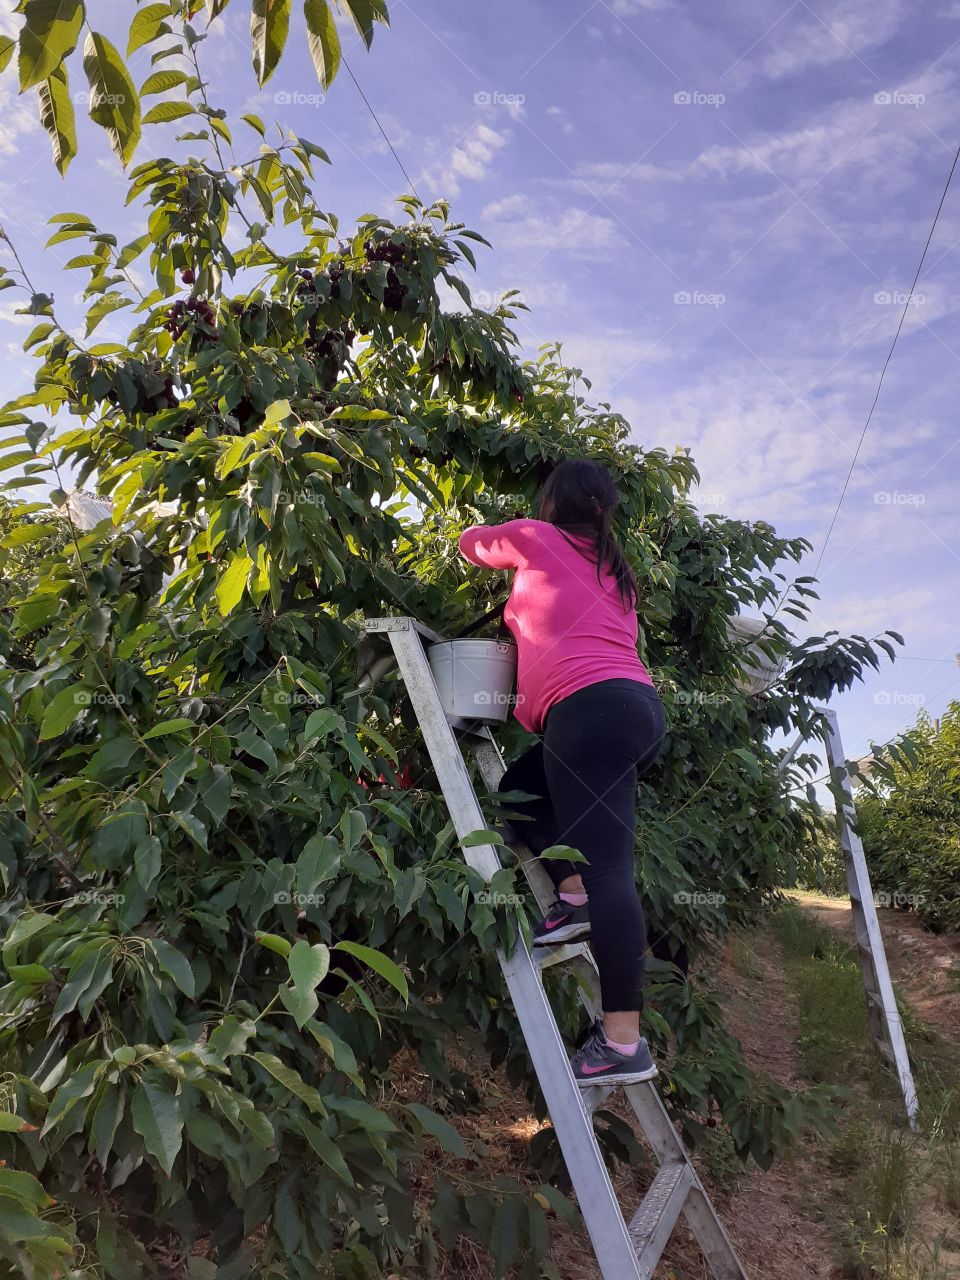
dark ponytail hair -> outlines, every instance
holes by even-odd
[[[583,552],[585,548],[573,541],[574,537],[589,541],[591,558],[596,560],[598,582],[602,580],[602,573],[606,568],[616,579],[624,609],[636,608],[638,589],[635,577],[621,549],[611,534],[613,513],[620,500],[616,485],[608,470],[601,463],[588,459],[567,459],[556,466],[543,486],[538,509],[538,519],[554,524],[576,549]]]

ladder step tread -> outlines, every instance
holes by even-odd
[[[689,1166],[681,1161],[671,1161],[663,1164],[628,1227],[629,1236],[636,1249],[641,1275],[651,1275],[682,1211],[692,1184]]]
[[[531,957],[539,971],[582,956],[592,958],[592,953],[587,942],[575,942],[574,943],[535,947],[531,948]]]

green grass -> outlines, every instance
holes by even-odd
[[[862,974],[855,950],[843,937],[809,917],[795,904],[787,903],[775,915],[775,932],[783,949],[788,973],[795,991],[798,1009],[799,1029],[797,1041],[806,1075],[812,1082],[844,1085],[867,1069],[867,1058],[872,1053],[869,1038]]]

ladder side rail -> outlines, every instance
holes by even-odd
[[[634,1280],[639,1274],[634,1250],[589,1117],[583,1110],[566,1051],[536,968],[521,936],[511,956],[498,949],[498,958],[541,1086],[590,1238],[605,1280]],[[458,836],[484,828],[485,821],[457,741],[443,711],[420,635],[415,630],[391,630],[391,641]],[[489,878],[501,867],[494,845],[477,845],[462,849],[467,862]]]
[[[911,1129],[918,1128],[918,1100],[902,1026],[891,979],[861,838],[854,828],[856,809],[835,711],[825,708],[825,717],[828,730],[826,745],[829,766],[834,773],[839,773],[843,802],[838,806],[841,825],[841,842],[849,875],[858,891],[859,901],[853,900],[852,907],[855,917],[859,914],[866,932],[876,986],[880,996],[887,1036],[893,1055]]]

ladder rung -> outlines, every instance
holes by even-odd
[[[531,952],[532,958],[539,971],[555,965],[567,962],[580,956],[591,955],[588,943],[584,942],[573,943],[550,946],[532,947]]]
[[[646,1280],[652,1275],[682,1211],[692,1184],[689,1168],[685,1163],[671,1161],[662,1165],[628,1228],[629,1235],[635,1247],[640,1275]]]
[[[578,1089],[583,1107],[587,1114],[591,1115],[602,1106],[605,1101],[615,1092],[618,1086],[610,1085],[599,1085],[586,1089]]]

